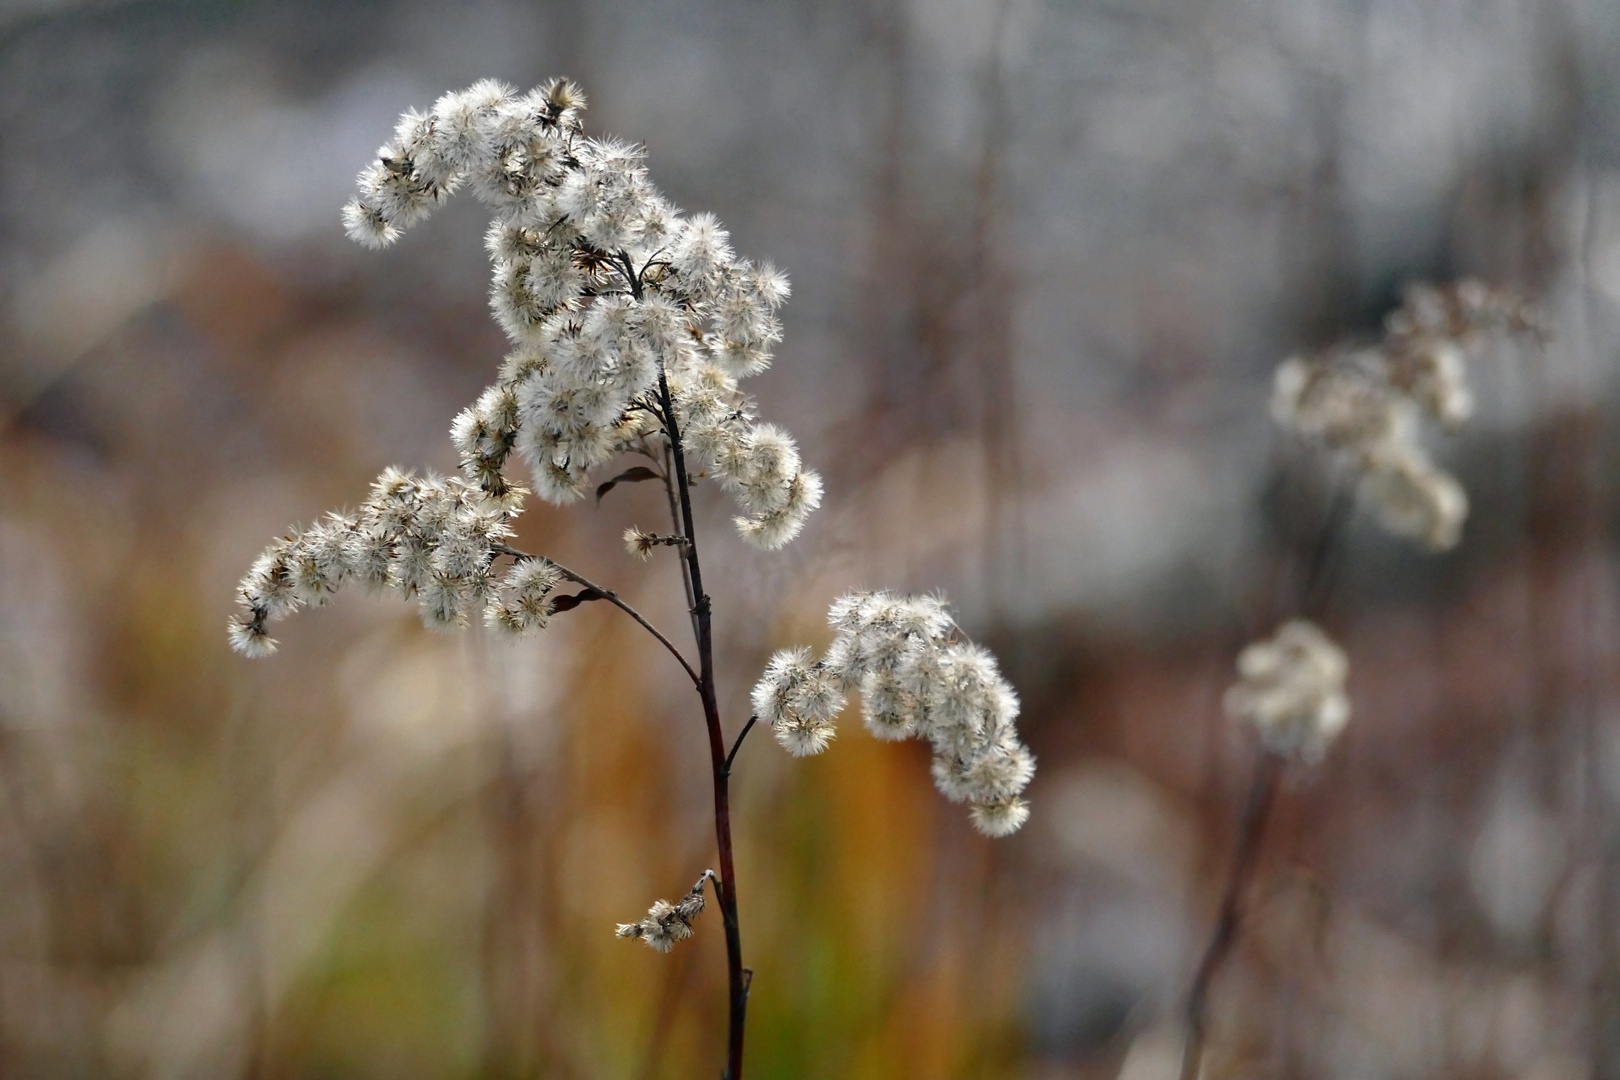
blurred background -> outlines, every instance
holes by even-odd
[[[1030,825],[1009,841],[984,841],[930,788],[925,747],[871,740],[852,711],[828,754],[796,762],[758,734],[741,751],[733,787],[753,1078],[1169,1078],[1179,1061],[1178,1009],[1212,921],[1256,747],[1219,710],[1237,649],[1292,612],[1322,513],[1320,474],[1279,444],[1265,410],[1271,371],[1290,351],[1373,337],[1407,281],[1476,275],[1539,302],[1555,337],[1544,347],[1494,342],[1471,369],[1481,414],[1434,452],[1466,482],[1475,509],[1456,552],[1430,556],[1354,517],[1336,544],[1322,621],[1350,652],[1353,723],[1322,767],[1290,773],[1266,840],[1243,939],[1213,987],[1211,1077],[1620,1077],[1620,690],[1614,497],[1620,309],[1620,9],[1610,0],[871,0],[519,3],[8,0],[0,6],[0,1075],[8,1077],[689,1077],[718,1073],[724,1024],[723,938],[714,912],[668,957],[611,935],[715,862],[702,717],[667,657],[603,605],[586,605],[524,644],[427,633],[408,604],[355,594],[285,623],[274,659],[248,663],[224,642],[234,583],[272,535],[358,499],[384,465],[453,469],[448,421],[491,380],[505,343],[487,313],[482,208],[462,198],[383,254],[346,243],[337,211],[399,112],[488,75],[525,87],[567,73],[592,96],[586,129],[646,143],[655,181],[683,208],[717,212],[743,255],[775,260],[795,282],[777,365],[748,387],[827,478],[828,497],[801,540],[775,556],[744,549],[714,493],[700,500],[717,613],[722,699],[731,731],[772,648],[826,640],[825,605],[849,586],[943,590],[1022,692],[1024,736],[1039,758]],[[673,633],[684,619],[675,566],[621,555],[622,529],[660,521],[661,492],[629,485],[594,507],[530,509],[521,541],[618,588]]]

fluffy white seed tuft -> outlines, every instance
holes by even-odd
[[[1006,837],[1020,829],[1027,820],[1030,812],[1028,803],[1021,798],[1014,797],[975,805],[970,812],[970,819],[974,827],[984,835],[994,838]]]
[[[1283,625],[1271,639],[1250,644],[1237,659],[1238,682],[1226,693],[1224,705],[1228,715],[1253,724],[1267,750],[1312,764],[1321,761],[1328,747],[1346,725],[1351,711],[1345,689],[1349,663],[1343,651],[1323,632],[1308,620],[1293,620]]]
[[[974,825],[987,835],[1002,836],[1017,830],[1028,817],[1028,806],[1018,797],[1034,777],[1035,759],[1016,736],[1017,698],[988,652],[963,640],[942,601],[934,597],[896,597],[887,593],[853,592],[837,599],[828,611],[835,638],[820,661],[804,646],[775,652],[751,697],[756,717],[771,725],[779,743],[796,756],[821,752],[831,735],[847,689],[859,687],[866,726],[878,739],[895,740],[914,737],[928,741],[934,749],[933,775],[937,789],[950,801],[970,803]]]
[[[637,922],[617,925],[616,936],[622,938],[638,938],[657,951],[668,952],[678,942],[693,936],[692,922],[705,907],[704,884],[709,881],[715,881],[718,888],[718,877],[710,870],[706,870],[687,894],[675,903],[663,900],[655,901],[647,915]]]
[[[832,674],[812,659],[809,648],[801,647],[779,651],[772,657],[750,697],[755,715],[770,726],[778,742],[794,756],[808,756],[821,753],[835,734],[834,719],[844,706],[845,697]]]

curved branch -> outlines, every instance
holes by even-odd
[[[615,593],[596,584],[583,576],[548,558],[548,562],[565,578],[599,595],[627,614],[659,641],[679,663],[696,687],[702,687],[699,675],[674,644],[660,631],[636,610]],[[507,555],[519,559],[532,559],[540,557],[514,549],[504,544],[497,544],[491,546],[497,555]]]
[[[730,751],[725,760],[725,769],[728,774],[744,740],[758,720],[757,714],[750,716],[748,720],[737,736]]]

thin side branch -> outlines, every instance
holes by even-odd
[[[725,760],[726,773],[730,773],[734,760],[742,745],[744,740],[758,720],[757,715],[751,715],[746,723],[737,736],[730,751]]]
[[[563,577],[599,595],[627,614],[663,645],[678,662],[696,687],[701,687],[701,681],[698,673],[674,644],[648,620],[615,593],[594,583],[582,575],[548,559]],[[492,546],[498,555],[507,555],[519,559],[530,559],[538,557],[501,544]]]

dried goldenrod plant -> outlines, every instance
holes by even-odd
[[[463,475],[443,478],[387,468],[355,512],[339,512],[274,541],[254,563],[238,589],[242,612],[228,625],[232,647],[250,658],[274,653],[270,624],[307,605],[325,604],[346,583],[414,598],[430,628],[462,628],[478,613],[496,633],[525,636],[587,601],[606,600],[632,618],[675,658],[700,695],[711,759],[718,872],[706,870],[682,900],[656,902],[645,917],[616,930],[664,952],[689,936],[712,883],[726,939],[729,995],[727,1077],[741,1080],[750,972],[743,966],[730,823],[729,778],[741,741],[760,719],[795,756],[825,749],[848,690],[861,692],[868,727],[882,738],[922,737],[933,745],[935,784],[952,801],[967,801],[980,832],[1003,837],[1020,827],[1030,813],[1020,794],[1033,774],[1034,760],[1015,735],[1018,701],[988,653],[969,642],[938,599],[854,593],[833,604],[834,647],[817,662],[802,648],[776,654],[753,693],[754,713],[727,747],[718,701],[710,600],[704,585],[691,487],[698,474],[714,478],[737,504],[736,528],[756,548],[776,550],[794,539],[822,500],[822,483],[784,430],[760,420],[739,381],[766,368],[783,331],[775,313],[789,294],[786,278],[769,265],[737,257],[714,216],[681,214],[650,184],[639,147],[583,135],[584,95],[562,78],[523,95],[492,80],[443,96],[428,113],[409,112],[359,180],[359,193],[342,211],[349,237],[370,248],[387,246],[463,187],[490,208],[491,308],[513,344],[494,381],[450,427]],[[521,552],[508,544],[530,489],[511,475],[515,455],[540,498],[559,505],[626,483],[657,480],[669,494],[670,533],[627,531],[627,553],[645,560],[665,547],[679,560],[692,621],[696,661],[617,594],[546,555]],[[628,454],[646,460],[597,483],[597,473]]]
[[[1314,355],[1289,357],[1275,371],[1270,414],[1285,434],[1332,456],[1383,529],[1439,553],[1459,544],[1468,511],[1467,492],[1453,476],[1435,464],[1421,440],[1424,418],[1453,431],[1473,415],[1474,401],[1467,370],[1494,331],[1541,337],[1545,332],[1534,308],[1510,292],[1471,279],[1445,286],[1416,283],[1406,289],[1403,304],[1386,318],[1384,340],[1370,347],[1336,346]],[[1248,644],[1237,657],[1237,681],[1224,695],[1225,712],[1253,727],[1261,746],[1238,827],[1236,847],[1211,935],[1193,979],[1183,1015],[1186,1033],[1180,1080],[1195,1080],[1202,1068],[1210,985],[1239,934],[1244,896],[1257,864],[1266,823],[1285,766],[1317,766],[1350,720],[1349,657],[1312,619],[1323,598],[1328,553],[1341,516],[1330,512],[1303,586],[1301,604],[1306,616],[1290,619],[1269,639]]]

